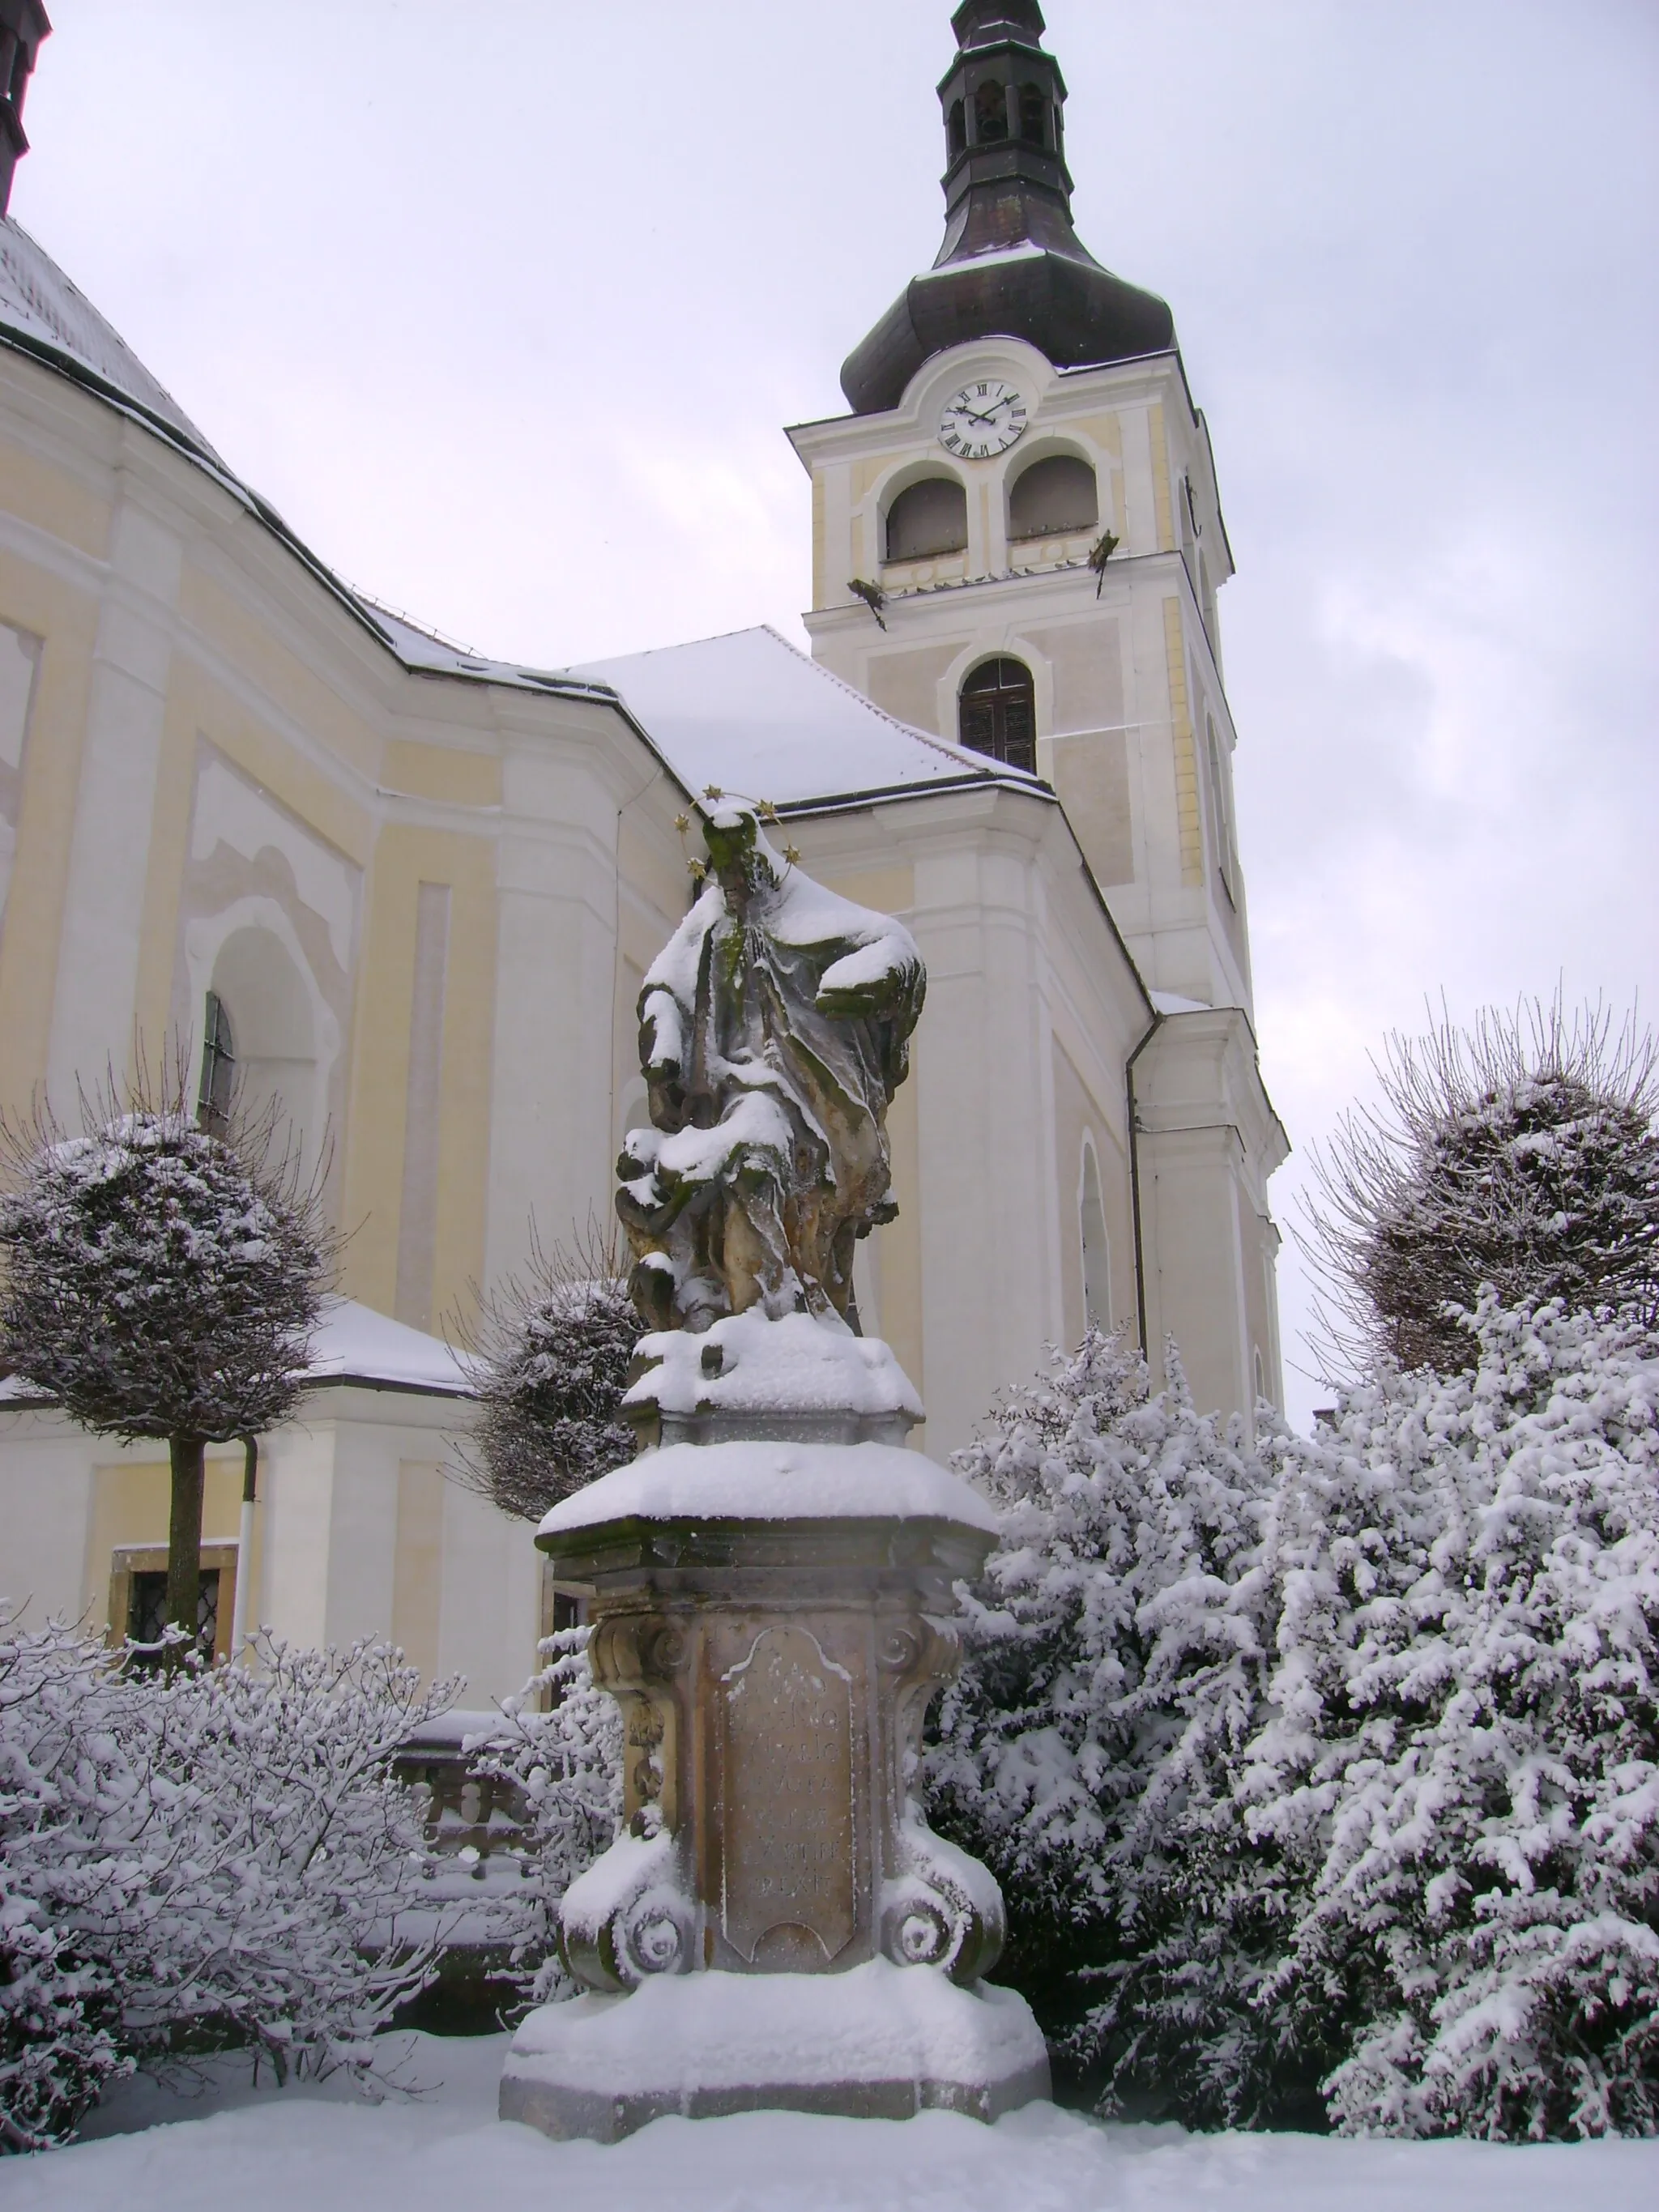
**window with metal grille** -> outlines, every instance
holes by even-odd
[[[999,761],[1031,773],[1036,773],[1036,742],[1033,684],[1030,672],[1019,661],[1004,656],[981,665],[965,680],[959,698],[959,742]]]
[[[234,1037],[228,1012],[217,994],[210,990],[206,994],[204,1045],[198,1109],[198,1125],[214,1133],[222,1135],[228,1125],[235,1079],[235,1060]]]
[[[159,1645],[167,1625],[167,1571],[163,1570],[135,1571],[131,1578],[127,1632],[133,1643],[143,1645]],[[216,1635],[220,1576],[218,1569],[204,1569],[201,1571],[198,1609],[198,1638],[204,1649],[211,1652]],[[159,1658],[160,1652],[137,1656],[140,1665]]]

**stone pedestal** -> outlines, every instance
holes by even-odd
[[[912,1790],[926,1707],[958,1666],[953,1584],[977,1575],[994,1538],[992,1513],[974,1492],[918,1455],[886,1442],[805,1442],[801,1429],[834,1418],[826,1407],[782,1408],[783,1437],[721,1437],[720,1408],[702,1407],[704,1441],[654,1449],[554,1510],[538,1538],[561,1584],[586,1596],[594,1677],[623,1706],[625,1744],[624,1828],[617,1843],[568,1891],[562,1912],[567,1960],[593,1996],[534,2014],[514,2041],[501,2110],[557,2135],[616,2136],[661,2112],[713,2112],[770,2106],[889,2118],[936,2104],[988,2117],[1048,2092],[1043,2043],[1022,1999],[981,1987],[1003,1943],[1002,1899],[989,1871],[928,1829]]]
[[[844,1973],[737,1975],[717,1972],[655,1978],[626,1996],[591,1994],[532,2013],[514,2039],[501,2087],[500,2112],[556,2136],[615,2141],[659,2117],[712,2118],[755,2109],[783,2109],[902,2120],[924,2109],[946,2109],[987,2121],[1049,2093],[1047,2054],[1022,1998],[986,1984],[964,1990],[938,1972],[873,1960]]]

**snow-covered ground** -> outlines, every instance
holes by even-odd
[[[454,2212],[458,2205],[599,2206],[618,2212],[1649,2212],[1659,2200],[1659,2142],[1615,2142],[1516,2148],[1462,2142],[1357,2142],[1294,2136],[1190,2136],[1176,2127],[1103,2127],[1045,2105],[1011,2115],[992,2128],[939,2112],[896,2124],[762,2113],[709,2121],[660,2120],[617,2147],[556,2143],[494,2117],[506,2037],[454,2039],[404,2037],[404,2072],[425,2094],[368,2107],[343,2087],[258,2092],[226,2081],[190,2102],[143,2082],[122,2085],[94,2118],[88,2140],[57,2154],[0,2161],[0,2207],[6,2212],[161,2212],[224,2202],[251,2212]]]

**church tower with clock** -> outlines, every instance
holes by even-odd
[[[847,360],[841,378],[852,412],[789,433],[813,483],[814,608],[805,617],[816,659],[898,720],[1033,774],[1057,793],[1094,878],[1159,1008],[1251,1009],[1248,927],[1232,805],[1233,726],[1224,688],[1215,595],[1233,571],[1206,426],[1189,394],[1168,306],[1098,264],[1073,231],[1065,139],[1065,85],[1035,0],[964,0],[951,19],[958,51],[939,88],[945,133],[945,234],[934,267],[916,277]]]
[[[428,1676],[458,1671],[497,1696],[523,1680],[550,1600],[522,1522],[445,1477],[446,1443],[471,1422],[469,1378],[431,1328],[522,1264],[535,1235],[609,1212],[618,1146],[644,1113],[635,1013],[644,976],[685,910],[684,817],[710,787],[769,798],[813,879],[907,923],[927,965],[927,1008],[888,1123],[897,1216],[858,1246],[857,1306],[922,1395],[935,1457],[966,1441],[993,1396],[1095,1323],[1134,1333],[1155,1374],[1174,1341],[1197,1406],[1243,1420],[1281,1393],[1270,1180],[1287,1146],[1259,1073],[1215,599],[1231,568],[1203,420],[1191,405],[1168,307],[1095,262],[1072,227],[1063,82],[1035,0],[962,0],[943,103],[944,245],[845,363],[846,414],[791,433],[814,492],[813,662],[767,625],[597,662],[529,668],[462,649],[351,589],[258,497],[3,203],[22,128],[0,97],[0,1106],[21,1118],[130,1061],[199,1070],[197,1112],[211,1127],[234,1080],[253,1113],[272,1110],[352,1237],[302,1416],[261,1440],[258,1505],[245,1499],[242,1446],[212,1448],[202,1531],[223,1654],[240,1619],[306,1644],[394,1641]],[[0,1389],[0,1501],[15,1580],[46,1612],[143,1634],[169,1532],[166,1455],[108,1452],[46,1395]],[[23,22],[11,106],[45,28],[35,0],[0,0],[0,22]]]

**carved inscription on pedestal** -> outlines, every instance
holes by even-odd
[[[720,1759],[724,1802],[721,1923],[726,1940],[751,1962],[769,1931],[781,1928],[809,1930],[830,1960],[852,1939],[856,1924],[852,1798],[851,1675],[825,1655],[812,1634],[793,1624],[768,1627],[757,1636],[747,1655],[720,1678]]]

